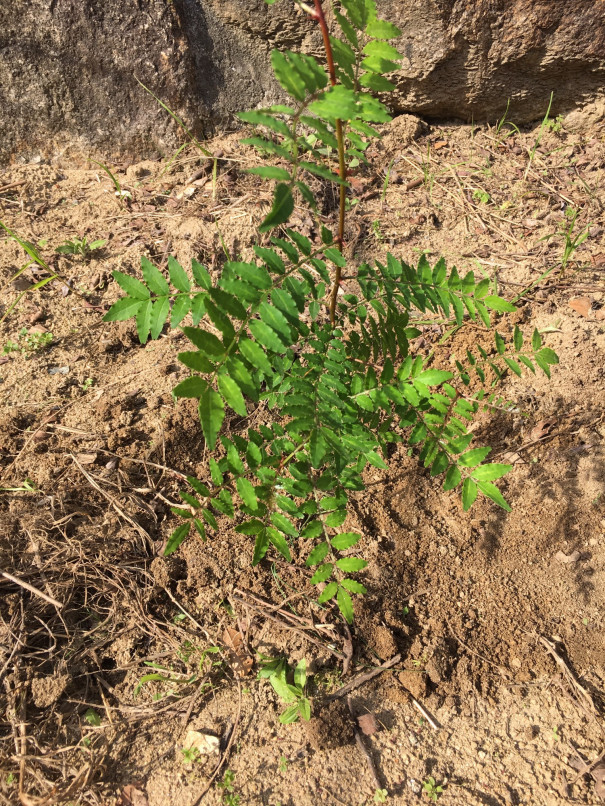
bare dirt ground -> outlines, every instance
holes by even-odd
[[[483,414],[476,431],[493,449],[494,460],[515,464],[504,485],[512,514],[482,500],[468,514],[400,449],[387,472],[375,471],[350,514],[350,527],[363,530],[368,594],[357,602],[350,670],[343,675],[351,643],[337,611],[314,606],[304,572],[277,560],[251,569],[252,541],[229,528],[207,544],[190,538],[171,559],[161,553],[178,520],[169,512],[185,474],[207,475],[203,440],[190,401],[173,402],[170,391],[187,372],[175,359],[183,337],[174,332],[141,347],[132,323],[104,324],[101,316],[119,295],[111,270],[137,273],[141,254],[163,268],[172,253],[186,266],[193,256],[218,272],[226,255],[248,257],[256,228],[269,203],[270,189],[243,171],[258,160],[230,134],[205,145],[220,157],[216,182],[195,148],[173,161],[109,166],[131,200],[117,198],[107,174],[89,163],[15,164],[0,173],[0,221],[35,245],[60,278],[15,302],[22,291],[49,275],[34,265],[12,280],[28,258],[11,238],[0,243],[0,469],[0,803],[165,806],[260,804],[296,806],[429,803],[432,794],[443,806],[593,804],[605,801],[605,305],[605,130],[603,119],[587,110],[543,128],[427,126],[409,117],[396,118],[373,151],[373,166],[354,178],[356,198],[348,219],[349,251],[360,261],[392,252],[413,263],[421,253],[498,279],[502,295],[519,300],[517,313],[501,320],[500,331],[539,329],[561,359],[551,381],[530,374],[506,379],[501,394],[516,406]],[[310,724],[280,725],[281,703],[267,681],[255,679],[260,655],[308,661],[314,718]],[[377,730],[364,738],[367,757],[356,742],[346,698],[325,702],[340,686],[400,654],[399,662],[351,691],[354,716],[374,714]],[[426,327],[421,338],[445,367],[486,334],[471,324],[447,339],[439,326]],[[58,255],[54,250],[70,238],[106,239],[88,259]],[[185,750],[192,729],[208,737],[203,753]],[[316,238],[313,221],[301,208],[296,226]],[[253,424],[268,416],[262,405],[248,417]],[[327,198],[326,222],[335,214]]]

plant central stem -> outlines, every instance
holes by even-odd
[[[345,221],[346,179],[345,151],[343,125],[338,118],[335,122],[335,130],[338,147],[339,175],[341,182],[339,186],[339,219],[337,239],[337,246],[341,254],[343,250]],[[314,0],[315,17],[320,25],[327,61],[331,86],[336,86],[337,80],[328,27],[320,0]],[[330,325],[335,326],[335,319],[338,290],[340,286],[342,271],[341,267],[337,266],[335,272],[334,280],[330,300]]]

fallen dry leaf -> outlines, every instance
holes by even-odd
[[[377,732],[378,726],[374,713],[366,713],[357,717],[357,722],[363,734],[369,736]]]
[[[551,418],[547,418],[537,423],[531,431],[529,435],[529,441],[536,441],[541,439],[548,435],[554,429],[557,424],[556,418],[552,417]]]
[[[133,785],[126,785],[123,789],[118,798],[116,806],[148,806],[148,799],[145,791]]]
[[[579,297],[569,301],[570,307],[578,313],[583,316],[588,316],[590,312],[592,304],[592,300],[587,297]]]
[[[223,642],[228,651],[229,662],[234,672],[239,675],[243,676],[247,675],[251,672],[253,664],[253,659],[247,654],[241,634],[236,630],[228,627],[224,629],[223,638]]]

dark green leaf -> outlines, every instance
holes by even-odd
[[[209,386],[200,396],[199,409],[199,416],[204,436],[209,450],[213,451],[215,447],[217,437],[225,415],[223,401],[220,395]]]
[[[136,316],[139,309],[144,303],[140,299],[128,297],[119,298],[111,307],[107,313],[103,318],[103,322],[120,321],[124,321]]]
[[[228,374],[220,374],[218,377],[218,384],[219,390],[224,398],[226,403],[238,414],[243,417],[247,417],[247,411],[245,401],[239,386]]]
[[[206,290],[209,290],[213,284],[209,273],[207,269],[195,259],[192,259],[192,272],[197,285]]]
[[[289,519],[281,513],[275,512],[271,516],[271,520],[274,525],[275,526],[282,531],[287,534],[294,537],[298,537],[298,531]]]
[[[339,608],[347,623],[352,624],[354,616],[352,602],[350,595],[343,587],[338,587],[337,596],[337,603]]]
[[[338,586],[336,582],[329,582],[326,586],[318,598],[318,603],[322,604],[328,601],[333,598],[336,594],[338,590]]]
[[[294,202],[290,186],[280,182],[275,188],[273,202],[271,210],[262,223],[258,226],[258,231],[262,233],[270,230],[277,226],[286,222],[292,214],[294,207]]]
[[[483,301],[490,309],[499,312],[515,312],[517,309],[513,304],[497,296],[490,295],[485,297]]]
[[[531,343],[533,351],[536,351],[540,349],[542,345],[542,339],[540,333],[536,327],[532,335],[532,339]]]
[[[166,544],[164,551],[164,556],[168,556],[176,551],[189,534],[190,530],[190,523],[185,523],[177,527],[171,535]]]
[[[152,304],[151,300],[147,299],[139,308],[136,315],[136,324],[138,336],[141,343],[145,344],[150,333],[151,324]]]
[[[146,257],[141,257],[141,263],[142,273],[148,287],[154,294],[161,295],[168,295],[170,292],[170,288],[168,283],[162,274]]]
[[[458,457],[457,461],[460,466],[472,468],[481,463],[491,451],[490,447],[474,448]]]
[[[340,533],[331,539],[332,546],[336,549],[340,551],[346,550],[356,544],[361,538],[360,534],[352,532],[348,532],[346,533]]]
[[[199,351],[188,351],[177,354],[178,360],[192,370],[202,373],[208,373],[213,372],[215,368],[214,364]]]
[[[478,492],[476,483],[471,478],[465,478],[462,489],[462,502],[464,511],[468,511],[476,499]]]
[[[492,500],[502,508],[510,512],[512,507],[507,503],[499,489],[493,484],[487,481],[478,481],[477,486],[484,495]]]
[[[240,524],[234,529],[239,533],[247,535],[255,535],[260,533],[264,527],[263,522],[257,519],[253,519]]]
[[[173,304],[171,314],[171,327],[176,328],[189,312],[191,305],[191,300],[189,296],[183,294],[176,297]]]
[[[170,311],[169,301],[167,297],[157,299],[153,304],[150,319],[150,332],[151,338],[155,340],[158,338],[167,319]]]
[[[472,473],[473,478],[478,481],[492,481],[502,477],[512,469],[512,465],[492,463],[493,464],[486,464],[475,468]]]
[[[182,267],[173,256],[168,256],[168,265],[170,280],[175,287],[180,291],[185,292],[189,292],[191,288],[191,283],[186,273]]]
[[[291,562],[291,555],[289,546],[285,538],[278,530],[268,526],[267,531],[270,542],[285,559],[289,562]]]
[[[255,566],[265,557],[269,544],[269,537],[265,528],[261,532],[259,532],[256,538],[252,562],[252,565]]]
[[[213,334],[198,328],[188,327],[184,327],[183,331],[189,340],[203,353],[213,357],[223,356],[225,353],[225,347],[219,339]]]
[[[360,558],[352,557],[345,557],[336,561],[336,566],[347,573],[360,571],[368,565],[366,561]]]
[[[327,563],[320,566],[310,580],[310,584],[318,584],[327,580],[331,575],[333,570],[333,566],[331,563]]]
[[[456,465],[451,465],[446,475],[443,487],[444,490],[447,491],[454,489],[460,484],[461,479],[461,475],[460,471]]]
[[[308,556],[305,564],[309,567],[316,565],[322,562],[330,550],[330,546],[327,542],[323,542],[315,546]]]
[[[203,378],[196,376],[191,376],[180,383],[174,388],[173,393],[175,397],[192,398],[200,398],[208,389],[208,382]]]
[[[260,166],[248,170],[247,172],[253,174],[261,176],[263,178],[289,182],[291,177],[287,170],[274,166]]]

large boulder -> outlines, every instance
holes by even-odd
[[[280,95],[268,68],[270,50],[277,46],[322,51],[316,27],[287,0],[269,7],[261,0],[13,0],[0,6],[0,162],[18,154],[27,159],[38,153],[48,157],[69,149],[113,158],[122,154],[138,159],[174,150],[184,137],[172,119],[136,81],[144,83],[200,136],[233,121],[233,112],[276,100]],[[482,121],[500,118],[509,103],[508,118],[519,124],[542,117],[554,90],[553,115],[593,99],[605,85],[605,1],[596,0],[379,0],[379,14],[399,25],[403,32],[397,46],[405,56],[397,80],[398,90],[390,100],[395,111],[411,112],[426,117]]]

